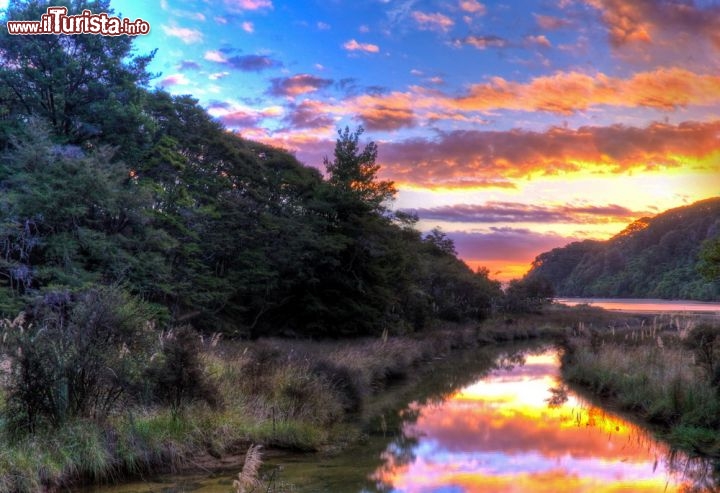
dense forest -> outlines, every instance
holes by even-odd
[[[620,233],[606,241],[585,241],[572,243],[562,248],[557,248],[536,257],[526,279],[547,279],[560,296],[597,297],[619,297],[715,300],[720,299],[720,277],[717,266],[720,259],[720,198],[710,198],[691,205],[670,210],[653,217],[637,220]]]
[[[242,138],[224,129],[191,96],[175,96],[149,87],[154,76],[146,71],[153,54],[134,54],[131,37],[75,36],[10,36],[4,28],[0,36],[0,181],[0,313],[11,318],[24,309],[27,314],[68,311],[90,293],[121,292],[123,297],[142,304],[161,326],[188,324],[200,330],[255,337],[272,333],[334,337],[412,331],[426,326],[431,319],[454,320],[483,319],[502,296],[498,282],[489,279],[487,270],[471,271],[456,255],[453,243],[439,229],[424,235],[414,227],[418,218],[389,210],[395,191],[392,183],[378,179],[377,148],[374,143],[361,144],[362,128],[339,130],[334,156],[325,159],[326,174],[299,162],[288,152]],[[41,1],[10,1],[6,19],[38,19],[47,6]],[[65,1],[71,14],[86,8],[110,13],[109,1]]]

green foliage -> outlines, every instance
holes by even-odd
[[[707,324],[699,324],[691,329],[683,341],[683,345],[692,352],[695,358],[695,363],[703,369],[708,379],[712,381],[713,385],[720,386],[720,331],[718,327]]]
[[[396,191],[392,182],[386,181],[379,181],[375,178],[380,167],[376,162],[377,154],[377,145],[373,142],[369,142],[361,151],[359,145],[359,139],[364,130],[361,126],[354,132],[350,132],[349,126],[343,130],[339,130],[332,162],[326,157],[324,162],[329,176],[329,184],[338,192],[358,201],[372,212],[379,212],[383,210],[383,204],[394,198]]]
[[[700,260],[699,269],[704,278],[710,281],[720,281],[720,237],[717,238],[706,240],[702,247],[700,254]]]
[[[125,146],[128,152],[134,147],[136,134],[132,133],[141,122],[139,107],[142,95],[141,87],[151,79],[145,68],[153,56],[134,56],[132,52],[132,38],[128,36],[65,35],[15,36],[9,34],[4,22],[11,20],[38,20],[48,7],[47,2],[36,0],[10,0],[0,32],[0,48],[3,54],[3,63],[0,69],[0,85],[5,91],[4,105],[15,120],[30,116],[43,118],[64,141],[76,144],[100,138],[106,143]],[[69,15],[79,14],[85,9],[113,14],[109,0],[67,0],[51,4],[67,7]]]
[[[540,255],[534,261],[528,279],[541,277],[549,280],[559,296],[600,297],[623,297],[712,300],[720,299],[719,260],[717,235],[720,230],[720,198],[711,198],[688,206],[670,210],[651,218],[640,219],[609,240],[576,242]]]

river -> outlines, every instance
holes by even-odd
[[[422,396],[409,392],[407,402],[391,411],[380,407],[373,409],[365,424],[368,440],[338,455],[269,454],[264,467],[265,476],[273,478],[272,486],[290,485],[279,491],[299,493],[359,493],[386,492],[401,493],[560,492],[713,492],[712,464],[671,452],[666,445],[653,439],[649,432],[615,413],[591,403],[563,385],[559,371],[559,357],[556,349],[545,347],[495,354],[496,359],[490,370],[469,369],[470,380],[433,372],[431,389]],[[91,491],[106,493],[186,492],[209,493],[231,493],[231,479],[238,469],[204,477],[162,478],[153,483],[138,483]],[[465,366],[456,361],[448,361],[449,367]]]
[[[683,300],[638,299],[602,298],[557,298],[555,302],[571,306],[586,304],[610,310],[638,313],[699,313],[720,315],[720,302],[707,302]]]

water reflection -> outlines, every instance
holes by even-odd
[[[703,491],[702,481],[710,481],[704,462],[690,462],[681,454],[670,454],[666,446],[655,441],[643,430],[615,415],[593,406],[559,386],[559,365],[556,352],[550,351],[527,357],[523,365],[499,368],[480,381],[456,392],[443,402],[423,405],[411,404],[403,416],[406,420],[399,437],[390,444],[383,454],[383,465],[373,474],[380,490],[398,492],[431,492],[456,493],[529,491],[538,492],[644,492]]]

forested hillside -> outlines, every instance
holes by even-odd
[[[576,242],[539,255],[534,261],[528,279],[544,278],[550,282],[559,296],[600,297],[622,297],[715,300],[720,297],[720,280],[711,267],[720,235],[720,198],[712,198],[667,211],[651,218],[643,218],[634,222],[623,231],[607,241],[590,241]]]
[[[449,320],[480,319],[488,314],[493,299],[501,295],[498,283],[489,279],[486,271],[474,272],[456,258],[453,243],[438,230],[424,237],[414,226],[416,217],[393,213],[387,208],[396,193],[392,183],[378,180],[375,143],[361,144],[362,130],[339,132],[335,155],[325,160],[326,178],[316,168],[303,165],[287,152],[242,138],[225,130],[194,99],[148,88],[153,76],[145,70],[153,54],[137,55],[128,36],[9,36],[6,28],[0,35],[0,226],[0,312],[7,317],[38,303],[68,310],[77,298],[101,286],[112,286],[151,306],[160,324],[189,324],[203,330],[253,336],[274,333],[331,336],[370,334],[418,329],[434,318]],[[38,19],[45,9],[41,2],[10,2],[7,19]],[[112,12],[108,1],[93,2],[93,10]],[[84,2],[72,2],[70,14],[85,7]]]

